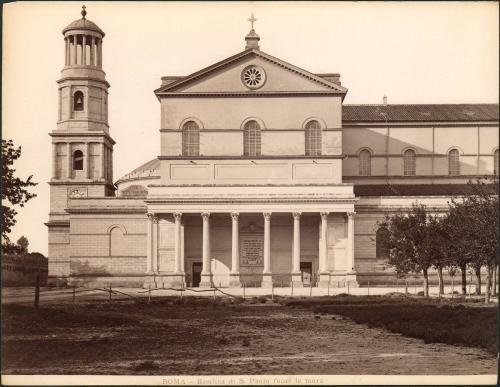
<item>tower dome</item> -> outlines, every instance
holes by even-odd
[[[102,69],[102,40],[105,34],[95,23],[86,18],[87,12],[84,4],[81,12],[82,18],[74,21],[64,28],[62,32],[65,38],[66,48],[65,67],[76,67],[86,66],[93,68]]]

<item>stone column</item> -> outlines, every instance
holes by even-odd
[[[157,214],[153,214],[152,219],[153,223],[152,236],[153,236],[152,241],[152,271],[154,272],[158,272],[158,225],[159,219]]]
[[[153,230],[153,222],[154,214],[150,213],[147,213],[147,244],[146,251],[147,255],[146,262],[146,273],[148,274],[152,273],[152,265],[153,267],[152,258],[152,252]]]
[[[300,270],[300,255],[301,251],[300,246],[300,220],[301,212],[293,212],[293,241],[292,264],[292,282],[295,287],[302,287],[303,285],[302,278]]]
[[[95,66],[95,37],[93,36],[91,36],[90,53],[90,64],[91,66]]]
[[[212,287],[211,259],[210,252],[210,230],[209,221],[210,213],[206,212],[201,214],[203,221],[203,227],[202,234],[203,232],[202,249],[202,258],[203,264],[201,276],[200,287]]]
[[[101,166],[100,177],[101,179],[105,179],[105,167],[106,169],[105,162],[105,144],[103,143],[101,143]]]
[[[235,212],[231,213],[232,225],[232,262],[230,276],[230,287],[241,287],[240,279],[239,270],[240,272],[239,263],[239,213]]]
[[[355,266],[354,255],[354,222],[355,212],[347,212],[348,223],[347,254],[347,280],[351,286],[357,286]]]
[[[98,48],[98,67],[102,68],[103,61],[102,54],[102,39],[99,39]]]
[[[86,145],[85,164],[85,175],[88,180],[90,177],[90,143],[87,142]]]
[[[184,287],[185,280],[184,282],[185,276],[185,245],[184,228],[185,224],[184,223],[184,218],[181,219],[180,234],[180,240],[181,238],[180,247],[180,272],[182,275],[182,283]]]
[[[77,35],[73,35],[73,53],[74,55],[73,60],[73,64],[78,64],[77,59]]]
[[[270,232],[271,226],[270,222],[272,213],[268,212],[263,213],[264,219],[264,246],[263,257],[264,263],[262,283],[261,286],[264,287],[268,287],[272,286],[271,260],[271,255]]]
[[[321,287],[327,287],[330,280],[327,262],[328,258],[328,218],[329,212],[320,212],[321,219],[320,226],[319,249],[319,274],[320,276],[318,284]]]
[[[170,286],[175,287],[182,287],[183,285],[181,270],[181,249],[182,245],[181,240],[181,233],[182,213],[173,213],[175,223],[174,226],[174,274],[171,279]]]
[[[175,213],[173,214],[175,223],[174,228],[174,270],[172,270],[176,273],[180,273],[180,260],[181,256],[180,252],[181,244],[180,236],[181,232],[180,233],[182,214],[180,213]]]
[[[66,150],[67,155],[66,159],[67,163],[67,167],[66,176],[69,180],[72,176],[72,160],[71,143],[67,143],[67,152]]]
[[[68,64],[68,56],[69,48],[68,50],[69,44],[68,38],[65,38],[65,66],[69,65]]]
[[[86,35],[82,35],[82,64],[85,65],[86,65]]]

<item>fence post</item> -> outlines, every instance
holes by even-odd
[[[469,298],[471,295],[471,290],[472,278],[472,274],[470,274],[469,287]]]
[[[454,298],[454,278],[452,275],[451,280],[451,288],[452,298]]]
[[[271,298],[274,302],[274,284],[272,281],[271,286],[272,291]]]
[[[370,296],[370,283],[368,280],[368,296]]]
[[[311,298],[312,294],[312,281],[309,286],[310,288],[309,295]]]
[[[213,300],[215,303],[216,297],[216,290],[214,287],[213,294]]]
[[[291,295],[293,298],[293,279],[291,282]]]
[[[243,299],[245,299],[246,293],[246,282],[243,282]]]
[[[350,292],[350,284],[348,280],[347,282],[347,293],[349,296]]]
[[[77,286],[73,285],[73,293],[72,295],[73,305],[77,304],[76,303],[76,287]]]
[[[109,302],[111,305],[112,297],[112,286],[110,282],[109,287]]]
[[[148,288],[148,303],[151,302],[151,285],[149,285]]]
[[[408,282],[406,277],[405,280],[405,295],[408,295]]]
[[[164,281],[162,281],[162,289],[164,289]]]
[[[34,307],[37,308],[38,308],[39,304],[40,286],[40,281],[39,274],[37,274],[36,279],[35,288],[35,292]]]

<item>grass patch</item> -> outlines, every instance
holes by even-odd
[[[493,306],[465,305],[457,302],[414,299],[403,300],[399,299],[385,299],[381,297],[367,302],[366,298],[346,300],[331,301],[329,306],[325,304],[313,305],[314,313],[323,313],[338,314],[348,317],[357,323],[365,324],[371,327],[380,327],[405,336],[423,339],[425,343],[439,343],[465,345],[471,347],[480,346],[495,354],[497,353],[497,307]]]

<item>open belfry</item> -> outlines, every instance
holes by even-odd
[[[189,75],[169,75],[161,77],[161,85],[154,92],[161,106],[160,152],[145,162],[139,149],[139,167],[119,179],[113,181],[113,141],[108,121],[108,87],[103,68],[105,32],[89,20],[84,6],[81,17],[63,29],[65,62],[59,81],[58,122],[51,135],[53,168],[50,182],[49,245],[49,279],[76,284],[111,283],[115,286],[152,286],[160,284],[173,287],[247,286],[324,286],[341,281],[353,286],[384,284],[394,280],[393,272],[384,269],[388,254],[386,230],[377,225],[389,213],[410,207],[417,200],[437,212],[445,210],[450,197],[466,192],[468,180],[481,176],[492,177],[498,173],[498,104],[391,104],[349,105],[343,103],[347,93],[338,73],[316,74],[295,66],[263,52],[252,14],[249,32],[242,41],[241,52]]]

